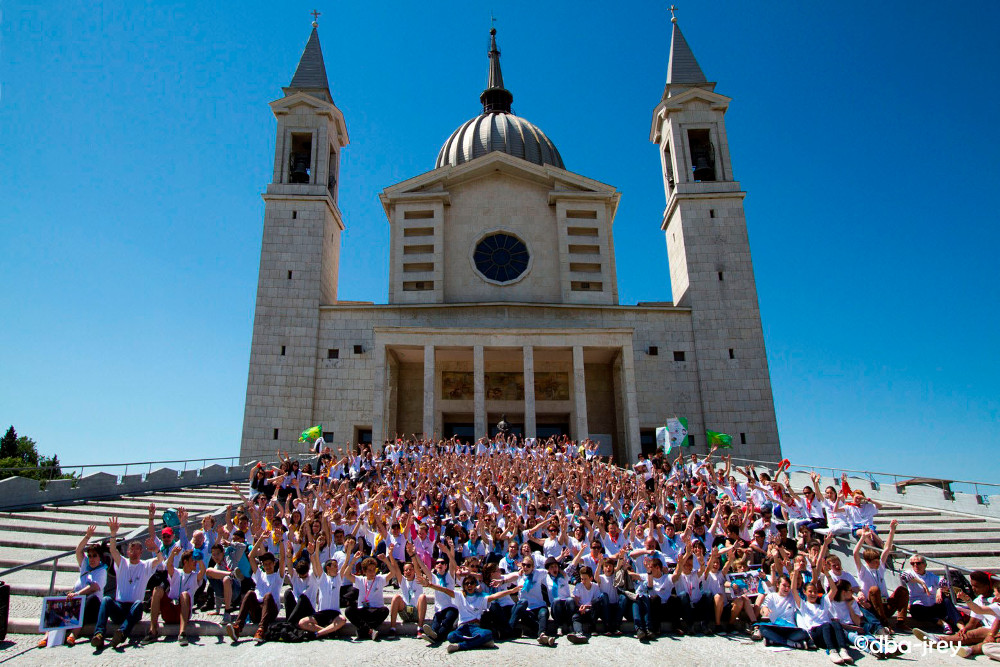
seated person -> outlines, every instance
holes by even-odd
[[[194,561],[192,550],[182,551],[181,544],[175,544],[167,559],[167,572],[168,590],[157,586],[153,591],[151,601],[150,633],[140,642],[144,645],[152,643],[158,639],[159,631],[158,619],[161,613],[165,624],[179,623],[178,642],[180,646],[187,646],[189,642],[186,632],[192,609],[195,592],[205,578],[204,561]],[[180,555],[181,570],[174,569],[174,559]]]
[[[141,560],[143,545],[137,541],[130,542],[127,551],[127,558],[123,558],[116,548],[117,534],[121,524],[116,516],[108,520],[110,534],[109,550],[116,569],[116,592],[114,597],[104,595],[98,615],[94,634],[91,639],[91,645],[100,650],[104,647],[104,640],[108,619],[122,624],[114,633],[110,647],[115,648],[127,640],[135,626],[141,618],[143,610],[143,599],[146,585],[165,555],[159,552],[153,559]],[[151,539],[146,546],[155,547]]]
[[[480,592],[478,579],[471,575],[464,577],[461,591],[431,583],[424,574],[422,585],[433,589],[439,593],[453,598],[459,611],[458,628],[449,633],[447,638],[450,643],[447,650],[449,653],[476,648],[491,648],[495,645],[491,631],[481,627],[480,622],[490,603],[515,593],[517,589],[507,589],[486,596]]]
[[[918,554],[913,554],[909,560],[910,567],[900,574],[900,581],[907,586],[909,595],[909,609],[911,618],[917,623],[932,623],[938,626],[943,634],[948,635],[958,628],[961,618],[950,597],[947,580],[927,570],[926,559]]]
[[[865,617],[872,621],[876,621],[885,627],[903,629],[905,625],[909,601],[909,592],[906,584],[901,584],[889,596],[885,579],[886,564],[892,552],[895,534],[898,522],[894,519],[890,525],[889,536],[881,553],[870,547],[865,546],[870,540],[870,531],[864,528],[860,538],[855,546],[853,554],[861,585],[861,591],[858,597],[858,602]],[[891,617],[896,613],[896,619]]]
[[[316,589],[316,608],[313,614],[298,621],[299,628],[316,634],[317,638],[331,636],[346,624],[346,618],[341,614],[340,601],[342,578],[346,573],[348,565],[341,566],[336,559],[330,558],[320,567],[319,550],[314,542],[307,547],[310,556],[313,574],[317,581]]]
[[[104,589],[107,582],[108,567],[102,560],[98,546],[88,544],[96,531],[96,526],[92,525],[87,528],[84,536],[78,545],[75,554],[80,570],[80,575],[74,587],[67,591],[67,597],[85,596],[83,621],[85,625],[96,622],[100,607]],[[68,633],[65,641],[68,645],[73,646],[82,629],[72,629]]]
[[[236,644],[248,618],[259,625],[254,635],[255,640],[264,641],[265,633],[278,616],[283,580],[284,563],[279,564],[273,553],[265,550],[264,541],[267,534],[262,531],[249,555],[251,575],[255,588],[244,594],[236,620],[225,627],[226,634]]]

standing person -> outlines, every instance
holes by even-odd
[[[147,645],[156,641],[159,634],[158,620],[162,612],[164,624],[179,623],[178,642],[180,646],[187,646],[189,642],[186,632],[193,605],[194,594],[205,578],[204,561],[195,561],[191,550],[182,552],[181,546],[176,543],[167,559],[167,574],[168,590],[158,586],[154,589],[151,602],[150,630],[140,644]],[[173,562],[176,556],[180,556],[181,570],[175,569]]]
[[[86,530],[85,535],[77,546],[75,555],[80,569],[80,574],[76,584],[67,593],[67,597],[84,596],[84,625],[96,622],[100,610],[103,593],[107,581],[108,567],[101,559],[100,552],[97,546],[88,544],[96,531],[96,525],[90,525]],[[65,641],[70,646],[74,646],[81,629],[74,629],[69,631]]]
[[[353,571],[354,566],[361,556],[360,549],[348,559],[342,572],[349,583],[353,583],[358,591],[357,606],[348,608],[346,614],[349,621],[355,626],[357,639],[368,638],[376,641],[379,637],[379,627],[389,615],[389,609],[384,605],[383,590],[389,575],[378,573],[378,562],[375,558],[367,557],[361,563],[361,577],[356,577]]]
[[[283,582],[283,564],[280,568],[274,555],[264,549],[264,540],[267,534],[263,531],[251,551],[249,559],[251,571],[251,578],[256,587],[244,594],[236,620],[224,628],[233,643],[237,642],[248,618],[253,622],[258,622],[258,628],[254,635],[255,640],[264,641],[266,631],[278,616],[280,595]]]
[[[91,639],[91,645],[99,650],[103,648],[108,618],[122,625],[114,633],[110,646],[115,648],[128,639],[135,626],[141,618],[143,610],[143,598],[147,582],[163,560],[163,553],[158,553],[153,559],[141,560],[143,548],[141,543],[137,541],[130,542],[127,548],[127,558],[123,558],[117,549],[116,543],[120,522],[116,516],[108,519],[109,533],[109,550],[116,569],[116,593],[114,597],[104,596],[99,611],[94,634]]]
[[[459,612],[457,629],[449,633],[447,638],[450,643],[447,650],[449,653],[476,648],[491,648],[495,646],[492,632],[480,626],[482,616],[486,611],[490,603],[515,592],[515,589],[504,590],[487,596],[479,592],[479,582],[474,576],[468,575],[463,579],[461,592],[454,589],[436,585],[425,579],[421,584],[454,599]]]

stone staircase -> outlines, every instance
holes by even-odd
[[[120,517],[122,526],[120,537],[146,526],[150,501],[156,503],[158,516],[168,507],[185,506],[190,514],[189,531],[195,529],[205,514],[223,512],[226,506],[238,500],[229,485],[208,485],[171,491],[124,496],[118,498],[12,511],[0,511],[0,571],[74,549],[89,524],[97,525],[95,539],[108,537],[107,518],[112,515]],[[969,569],[1000,570],[1000,520],[885,502],[877,522],[883,536],[887,534],[889,520],[898,519],[897,546],[916,551],[941,563],[929,562],[929,569],[943,574],[944,564]],[[11,586],[10,633],[37,633],[42,597],[48,594],[53,582],[56,595],[73,586],[78,570],[74,554],[59,559],[55,569],[50,561],[0,577]],[[195,612],[193,630],[201,635],[221,635],[220,616]],[[849,555],[853,542],[842,541],[838,546],[846,569],[853,571],[854,567]],[[899,552],[896,567],[905,567],[907,554]],[[415,626],[402,625],[403,632],[415,633]],[[387,603],[394,591],[386,589]],[[163,632],[170,634],[177,629],[166,627]],[[145,632],[146,620],[140,630]]]

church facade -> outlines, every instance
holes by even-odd
[[[474,439],[493,432],[502,415],[515,431],[531,438],[563,433],[599,441],[603,452],[622,464],[655,447],[655,429],[672,416],[687,417],[695,449],[705,451],[705,428],[730,434],[741,457],[778,460],[780,448],[740,187],[731,168],[724,118],[729,102],[706,78],[674,21],[665,92],[653,112],[650,139],[659,146],[666,201],[662,222],[673,293],[670,301],[622,305],[617,296],[613,225],[620,194],[614,187],[567,170],[556,147],[539,128],[511,112],[512,94],[504,87],[495,32],[491,31],[488,83],[480,98],[484,112],[460,126],[442,146],[434,169],[387,188],[379,195],[389,224],[390,264],[388,304],[339,301],[337,295],[340,235],[346,226],[337,204],[339,158],[349,141],[344,116],[332,100],[315,23],[293,80],[271,107],[278,121],[273,176],[264,196],[265,216],[241,454],[255,459],[285,448],[307,427],[321,422],[330,443],[382,442],[399,434]]]

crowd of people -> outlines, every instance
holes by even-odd
[[[553,437],[545,441],[499,436],[472,444],[412,437],[386,442],[379,451],[362,446],[340,457],[323,444],[305,465],[279,453],[280,465],[255,465],[248,488],[232,485],[238,500],[221,517],[205,516],[189,537],[187,512],[179,508],[177,527],[156,527],[156,505],[149,505],[149,539],[119,548],[117,518],[108,519],[110,564],[92,540],[95,528],[90,526],[77,549],[81,577],[69,595],[86,595],[86,618],[95,624],[91,644],[105,646],[108,619],[120,624],[109,641],[113,647],[126,642],[148,605],[151,620],[145,644],[159,640],[161,623],[178,624],[183,645],[193,609],[215,611],[233,643],[242,639],[247,622],[256,624],[254,639],[295,641],[350,636],[357,640],[378,640],[401,632],[400,623],[416,623],[418,639],[454,652],[527,636],[550,648],[561,638],[585,645],[596,632],[620,637],[629,623],[635,638],[646,643],[662,635],[741,633],[771,645],[826,650],[835,665],[853,662],[848,646],[885,647],[876,639],[913,631],[921,641],[946,641],[961,647],[958,655],[975,655],[996,639],[1000,617],[1000,584],[985,573],[972,573],[969,591],[958,592],[963,609],[953,603],[948,581],[928,572],[924,558],[914,554],[891,592],[885,580],[894,554],[896,522],[877,524],[879,504],[841,479],[838,489],[813,476],[811,485],[793,490],[785,464],[773,475],[733,464],[731,456],[641,456],[635,464],[624,469],[599,456],[596,444]],[[837,539],[852,541],[857,577],[848,573],[832,547]],[[104,593],[112,564],[115,588]],[[154,556],[142,559],[144,545]],[[870,651],[886,658],[884,647]]]

